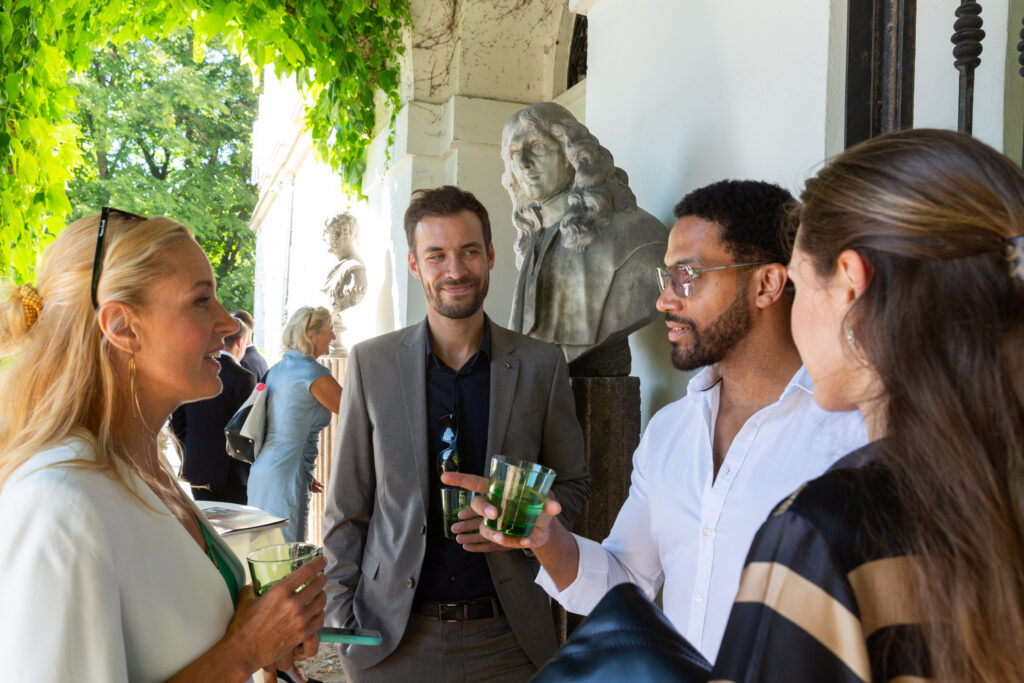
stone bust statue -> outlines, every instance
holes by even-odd
[[[516,112],[503,127],[501,150],[504,167],[502,181],[512,199],[516,262],[520,270],[514,294],[510,328],[555,344],[563,350],[573,376],[628,376],[631,362],[627,336],[656,318],[655,304],[659,293],[655,268],[663,262],[669,232],[657,218],[638,208],[625,172],[614,165],[612,154],[562,106],[543,101]]]
[[[329,250],[339,261],[328,274],[323,291],[331,297],[333,313],[332,321],[336,339],[331,342],[330,355],[336,357],[347,357],[347,351],[341,341],[341,333],[346,329],[341,320],[341,312],[359,303],[365,295],[367,287],[365,264],[355,250],[355,242],[358,236],[358,224],[354,216],[345,212],[336,215],[326,221],[323,234]]]

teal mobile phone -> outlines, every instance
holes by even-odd
[[[317,630],[318,637],[321,642],[330,643],[334,643],[368,645],[379,645],[382,641],[379,631],[362,629],[350,629],[330,627],[323,627]]]

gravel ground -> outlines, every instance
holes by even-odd
[[[309,678],[320,680],[324,683],[344,683],[346,679],[340,664],[336,648],[334,644],[321,643],[318,654],[314,657],[304,661],[299,665],[302,672]]]

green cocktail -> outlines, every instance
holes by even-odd
[[[503,504],[504,487],[496,483],[491,486],[488,493],[488,502],[499,509],[499,517],[494,520],[489,519],[485,521],[489,528],[500,531],[507,536],[526,537],[530,535],[543,508],[546,496],[533,489],[527,488],[521,489],[515,499],[508,500]]]
[[[321,551],[317,545],[305,543],[286,543],[266,547],[250,552],[246,557],[254,590],[257,596],[263,595],[276,583],[285,578],[303,564],[317,557]]]
[[[556,476],[555,471],[530,461],[510,461],[500,456],[492,457],[490,485],[487,496],[488,503],[498,509],[497,519],[486,519],[485,524],[491,529],[499,531],[508,536],[525,537],[530,535],[543,508],[547,494]]]
[[[444,525],[444,534],[445,538],[454,539],[456,535],[451,530],[451,525],[463,521],[459,517],[459,512],[468,507],[475,493],[466,489],[445,487],[441,489],[442,504]]]

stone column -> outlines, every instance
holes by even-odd
[[[571,379],[576,402],[577,416],[584,434],[585,454],[591,478],[592,494],[574,528],[575,533],[600,542],[608,535],[628,494],[632,464],[632,456],[640,439],[640,380],[636,377],[579,377]]]
[[[334,453],[338,416],[333,414],[330,424],[321,431],[319,438],[318,455],[314,476],[319,481],[326,487],[330,479],[332,458]],[[323,522],[326,499],[325,493],[312,494],[308,512],[307,539],[318,544],[322,544],[323,538]],[[341,385],[347,368],[348,358],[328,357],[321,358],[319,362],[330,369],[333,376]]]

